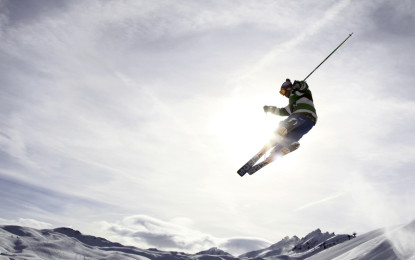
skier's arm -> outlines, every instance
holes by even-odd
[[[290,108],[288,106],[285,108],[280,108],[273,106],[264,106],[264,112],[269,112],[276,115],[283,116],[288,116],[289,114],[290,113],[286,110]]]
[[[277,110],[278,114],[278,115],[283,116],[289,116],[290,114],[290,107],[288,106],[284,108],[280,108]]]

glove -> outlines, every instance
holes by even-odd
[[[273,106],[265,106],[263,107],[264,111],[264,112],[268,113],[266,112],[275,113],[277,111],[277,107]]]

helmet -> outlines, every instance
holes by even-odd
[[[285,92],[291,90],[293,86],[290,80],[290,79],[287,78],[286,80],[281,86],[280,94],[283,95],[284,95],[287,93]]]

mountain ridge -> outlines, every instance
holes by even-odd
[[[64,227],[52,229],[37,229],[26,227],[9,225],[0,227],[0,259],[37,259],[41,258],[48,259],[76,259],[82,257],[92,259],[137,259],[144,260],[148,259],[165,260],[233,260],[241,259],[246,260],[275,260],[279,259],[294,260],[306,259],[311,260],[327,260],[339,257],[339,259],[351,259],[342,257],[354,255],[360,259],[393,259],[415,259],[415,250],[411,243],[415,237],[415,220],[408,224],[390,228],[382,228],[357,236],[344,234],[324,233],[319,229],[314,230],[301,239],[296,236],[284,238],[280,241],[266,248],[249,252],[236,257],[231,254],[216,247],[193,254],[171,251],[164,251],[156,249],[142,249],[131,246],[127,246],[98,237],[83,234],[79,231]],[[405,241],[401,239],[406,237],[411,241]]]

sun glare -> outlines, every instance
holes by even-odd
[[[247,100],[235,98],[230,102],[228,103],[215,120],[214,127],[218,129],[217,133],[220,137],[223,143],[232,156],[232,159],[240,162],[241,158],[247,158],[253,155],[260,150],[265,143],[273,136],[274,131],[277,127],[280,120],[272,114],[266,114],[262,111],[263,101],[259,100]]]

